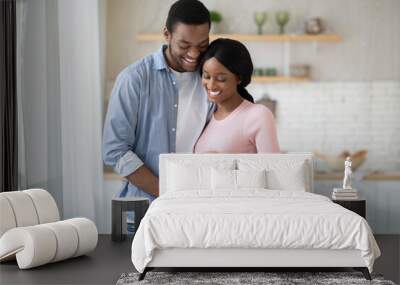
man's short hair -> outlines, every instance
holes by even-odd
[[[210,14],[208,10],[204,5],[204,4],[197,0],[179,0],[173,4],[170,9],[168,15],[166,22],[166,27],[170,33],[173,31],[174,27],[177,23],[182,23],[192,25],[199,25],[207,23],[210,25],[211,24],[210,19]]]

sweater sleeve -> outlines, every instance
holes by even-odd
[[[271,111],[266,107],[262,105],[258,105],[252,113],[251,111],[251,117],[248,121],[247,129],[250,131],[249,136],[251,141],[255,146],[257,150],[257,153],[279,153],[280,151],[277,136],[276,126],[274,117]]]

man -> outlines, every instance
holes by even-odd
[[[201,79],[197,69],[201,55],[207,49],[209,42],[210,19],[209,12],[203,4],[197,0],[179,0],[171,6],[163,33],[168,44],[159,51],[136,62],[124,69],[118,76],[110,100],[104,128],[103,145],[103,158],[105,163],[113,166],[116,172],[127,179],[119,197],[132,196],[146,197],[152,200],[159,195],[158,176],[159,153],[191,152],[206,122],[207,116],[211,113],[212,105],[208,101],[205,91],[201,84]]]

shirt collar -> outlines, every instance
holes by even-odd
[[[159,51],[154,54],[154,68],[157,70],[167,69],[168,70],[169,68],[166,62],[165,55],[164,57],[164,52],[167,47],[167,45],[162,45],[162,46]]]

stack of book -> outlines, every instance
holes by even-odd
[[[337,200],[355,200],[359,199],[358,192],[356,189],[348,189],[334,188],[332,195],[332,199]]]

